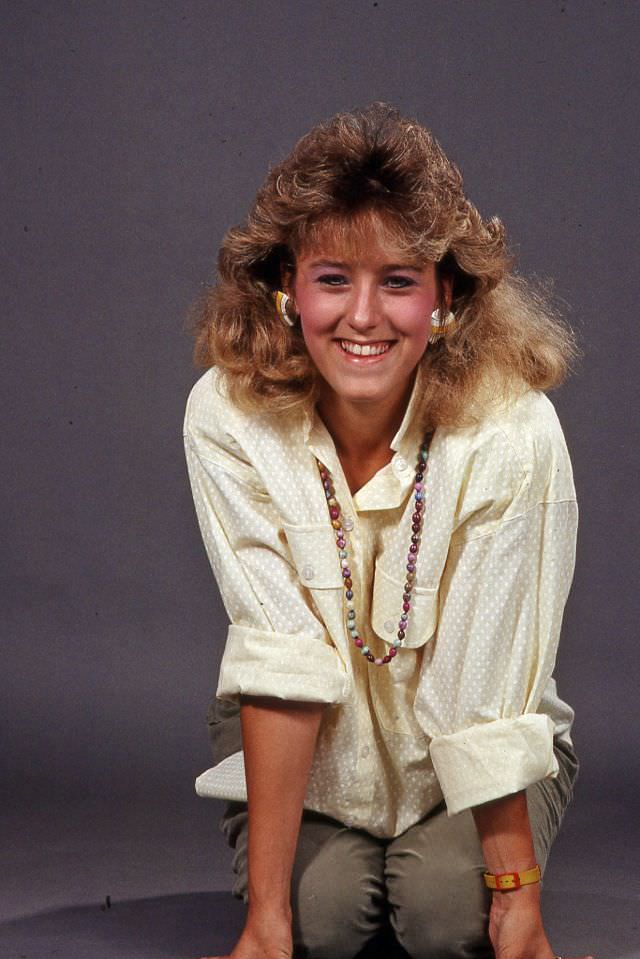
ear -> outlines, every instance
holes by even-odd
[[[293,298],[293,293],[294,271],[290,265],[283,264],[280,271],[281,279],[281,287],[282,292],[286,293],[289,297]]]
[[[443,305],[447,311],[451,309],[453,294],[453,276],[450,274],[445,274],[438,277],[439,295],[439,300]]]

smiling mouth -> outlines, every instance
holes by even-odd
[[[352,341],[342,339],[338,341],[341,347],[342,351],[351,355],[362,356],[379,356],[388,352],[393,345],[394,341],[380,341],[369,343],[359,343]]]

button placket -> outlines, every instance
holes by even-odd
[[[362,589],[360,573],[362,566],[361,546],[354,517],[357,515],[351,494],[341,462],[337,458],[337,468],[334,474],[334,484],[339,502],[347,505],[347,509],[342,511],[342,526],[347,535],[347,549],[353,587],[355,610],[362,609]]]
[[[365,744],[358,750],[357,759],[358,777],[360,784],[360,797],[362,801],[370,802],[373,797],[375,785],[375,777],[373,774],[373,757],[371,753],[371,747]]]

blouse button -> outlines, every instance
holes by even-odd
[[[343,527],[349,531],[353,529],[354,523],[352,516],[345,516],[343,520]]]
[[[404,471],[407,469],[408,465],[407,461],[402,456],[398,456],[396,461],[397,467],[400,471]]]
[[[364,746],[361,751],[361,756],[364,758],[368,757],[370,750],[369,746]]]
[[[302,571],[303,577],[308,580],[313,579],[314,575],[314,568],[310,565],[305,565]]]
[[[385,630],[389,633],[393,633],[395,628],[395,621],[391,620],[387,620],[384,624],[384,626]]]

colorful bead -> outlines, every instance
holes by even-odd
[[[402,614],[398,623],[397,637],[388,649],[387,654],[381,657],[375,657],[359,635],[356,624],[356,614],[354,606],[351,573],[348,563],[345,533],[340,519],[341,507],[336,497],[331,473],[320,461],[316,460],[327,499],[330,521],[335,533],[348,610],[347,619],[347,627],[356,645],[367,661],[377,666],[387,665],[395,656],[405,637],[411,605],[410,601],[414,580],[424,515],[424,486],[423,481],[431,434],[428,434],[419,450],[414,483],[414,511],[412,515],[412,528],[411,544],[407,556],[406,573],[403,596]]]

